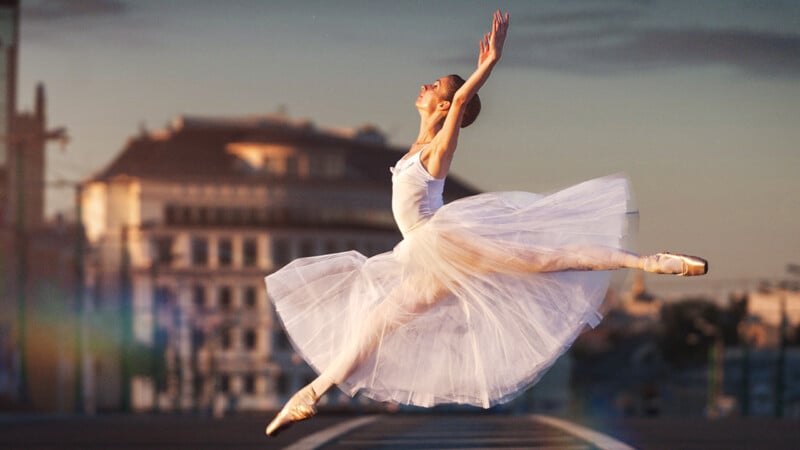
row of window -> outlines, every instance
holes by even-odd
[[[342,177],[344,170],[344,162],[341,157],[328,155],[316,155],[312,157],[311,155],[289,155],[285,156],[276,156],[265,158],[262,164],[262,170],[272,175],[284,177],[290,177],[305,178],[309,177],[326,178],[333,178]]]
[[[191,263],[195,266],[205,266],[209,265],[209,258],[208,239],[203,237],[195,237],[191,239]],[[221,238],[217,240],[217,264],[221,267],[228,267],[232,266],[234,249],[233,240],[229,238]],[[258,263],[258,259],[259,255],[257,242],[255,238],[247,238],[242,241],[242,265],[245,267],[256,267]]]
[[[244,375],[242,378],[242,392],[248,394],[256,394],[256,377],[253,375]],[[219,379],[219,391],[223,393],[231,393],[231,375],[221,375]],[[202,378],[200,382],[202,383]]]
[[[218,344],[222,350],[233,350],[237,348],[234,345],[237,334],[241,333],[241,348],[248,351],[253,351],[258,350],[258,330],[251,328],[241,329],[233,327],[224,327],[221,330],[209,333],[201,329],[192,329],[192,344],[194,348],[198,349],[208,345],[216,345],[209,340],[219,339]],[[273,336],[273,343],[275,351],[289,351],[293,349],[288,338],[284,332],[280,330],[275,330]]]
[[[382,228],[392,228],[391,218],[386,211],[372,211],[366,210],[351,211],[341,208],[326,208],[250,207],[224,207],[167,205],[164,212],[165,224],[172,226],[221,226],[228,227],[235,226],[258,227],[274,226],[333,225],[342,224]]]
[[[278,238],[271,239],[271,260],[273,266],[281,266],[290,262],[293,258],[332,253],[354,249],[368,255],[372,255],[392,249],[394,242],[388,242],[385,238],[368,240],[340,239],[329,238],[324,240],[309,238]],[[241,254],[241,266],[245,268],[254,268],[259,266],[260,252],[258,242],[255,237],[247,237],[241,240],[239,249],[236,241],[230,237],[222,237],[215,240],[216,250],[216,265],[221,268],[234,267],[234,254]],[[189,257],[191,265],[197,267],[207,267],[212,263],[211,258],[210,247],[212,240],[203,236],[195,236],[190,239],[190,253]],[[159,265],[168,266],[174,262],[175,253],[173,253],[174,237],[170,236],[157,236],[152,239],[155,263]]]
[[[207,341],[219,338],[219,347],[223,350],[231,350],[235,349],[234,343],[236,335],[240,331],[230,327],[226,327],[217,332],[207,333],[200,329],[192,329],[192,343],[195,348],[201,348],[207,345],[215,345]],[[242,339],[241,344],[241,348],[248,351],[254,351],[258,349],[258,332],[254,329],[246,329],[241,332]]]
[[[259,377],[252,374],[248,374],[236,376],[234,375],[224,374],[219,376],[218,381],[218,390],[222,393],[233,393],[233,384],[234,378],[239,378],[241,384],[240,393],[249,394],[259,394],[262,392],[257,392],[256,381],[260,378],[265,381],[267,377]],[[292,392],[294,389],[291,382],[292,377],[286,374],[280,374],[275,380],[275,388],[279,395],[284,396]],[[205,377],[195,376],[194,381],[196,392],[201,392],[208,381]],[[311,382],[314,378],[308,377],[304,380],[304,385]]]
[[[196,310],[203,310],[213,308],[208,294],[209,288],[202,285],[194,285],[192,288],[192,302]],[[219,309],[228,310],[233,308],[233,287],[228,285],[217,286],[215,291],[216,295],[216,305]],[[241,299],[242,307],[249,309],[255,309],[258,305],[258,292],[256,286],[244,286],[240,288],[241,290]]]

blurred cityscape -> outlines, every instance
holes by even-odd
[[[315,375],[294,351],[266,297],[263,277],[297,257],[355,249],[369,256],[389,250],[401,239],[391,216],[389,168],[406,150],[390,146],[382,130],[368,124],[356,129],[326,128],[281,114],[255,117],[179,116],[163,130],[138,129],[111,162],[89,178],[60,185],[75,192],[74,210],[47,221],[44,216],[46,144],[67,141],[68,130],[48,124],[45,87],[36,87],[34,111],[16,110],[19,0],[0,0],[0,275],[0,411],[73,412],[198,412],[218,416],[229,412],[274,410]],[[535,388],[499,410],[577,416],[767,416],[800,418],[800,267],[787,265],[786,281],[765,283],[744,290],[732,285],[725,298],[697,295],[667,301],[649,292],[641,276],[625,289],[609,291],[602,324],[584,333]],[[375,409],[385,407],[335,392],[323,399],[322,407],[334,410]],[[477,193],[464,179],[448,178],[446,201]]]

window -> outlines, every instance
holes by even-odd
[[[288,239],[282,238],[273,240],[272,246],[272,256],[273,264],[279,266],[285,265],[289,262],[291,258],[290,251],[290,243]]]
[[[205,339],[206,337],[204,332],[200,329],[195,328],[191,330],[192,338],[192,345],[194,349],[199,349],[203,347],[205,343]]]
[[[235,225],[240,225],[244,224],[245,218],[245,211],[240,208],[234,208],[232,211],[232,224]]]
[[[182,207],[178,209],[176,219],[180,224],[190,223],[192,215],[191,208],[187,207]]]
[[[201,285],[194,285],[192,288],[192,298],[194,306],[197,310],[203,309],[206,305],[206,294],[205,287]]]
[[[244,287],[244,305],[248,308],[255,308],[257,303],[257,292],[255,287],[251,286]]]
[[[255,330],[246,330],[244,337],[245,345],[245,349],[252,351],[256,349],[257,337]]]
[[[232,241],[227,238],[223,238],[218,241],[218,261],[220,266],[226,267],[232,265],[232,255],[233,251],[232,246]]]
[[[215,208],[214,213],[214,219],[216,224],[226,224],[227,216],[227,210],[224,208]]]
[[[258,255],[257,243],[256,239],[249,238],[243,241],[243,263],[245,267],[254,267],[257,265]]]
[[[203,394],[205,386],[205,380],[202,376],[195,374],[193,378],[193,390],[195,395],[198,396]]]
[[[228,375],[222,375],[220,378],[220,392],[225,393],[226,393],[230,392],[230,376]]]
[[[324,250],[326,254],[335,253],[338,251],[338,246],[336,241],[332,240],[327,240],[324,245],[325,245],[325,250]]]
[[[292,156],[288,156],[285,161],[286,166],[286,170],[285,175],[291,177],[297,177],[299,174],[299,162],[297,157]]]
[[[341,175],[342,168],[341,159],[335,156],[318,156],[309,160],[310,166],[310,170],[313,175],[317,177],[333,178]]]
[[[264,167],[267,173],[274,175],[283,175],[285,172],[284,168],[281,163],[284,162],[279,158],[274,157],[270,158],[266,158],[264,161]]]
[[[166,224],[167,224],[171,225],[176,223],[177,212],[178,210],[175,206],[171,205],[167,205],[165,208],[165,214],[164,212],[165,220]]]
[[[250,208],[246,210],[245,222],[244,224],[248,226],[255,226],[259,224],[259,210],[255,208]]]
[[[278,376],[276,390],[278,391],[279,395],[288,394],[289,388],[289,377],[285,374],[281,374]]]
[[[154,253],[154,261],[160,265],[168,265],[172,263],[172,254],[173,238],[168,236],[163,236],[159,237],[156,237],[151,240]]]
[[[276,334],[275,345],[278,350],[291,350],[292,347],[287,335],[282,331],[277,331]]]
[[[314,241],[310,239],[303,239],[300,243],[300,256],[303,257],[311,256],[316,253],[314,247]]]
[[[244,378],[244,392],[248,394],[254,394],[255,392],[255,377],[252,375],[246,375]]]
[[[208,241],[204,238],[196,237],[192,238],[191,245],[191,252],[192,264],[196,266],[206,266],[208,263]]]
[[[221,286],[218,291],[218,304],[220,308],[226,310],[231,308],[232,304],[232,294],[230,286]]]
[[[225,350],[228,350],[232,348],[232,338],[233,330],[227,327],[220,330],[221,347]]]
[[[198,210],[198,223],[202,225],[208,225],[210,221],[211,217],[211,213],[208,208],[204,207],[200,207]]]
[[[153,292],[154,302],[154,306],[157,310],[168,306],[171,296],[171,292],[168,287],[162,286],[156,286]]]
[[[270,217],[269,210],[265,208],[260,208],[256,210],[256,224],[263,225],[267,224],[270,220]]]

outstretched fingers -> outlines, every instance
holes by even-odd
[[[484,45],[487,47],[487,53],[494,53],[498,59],[502,52],[509,24],[509,13],[502,14],[501,10],[497,10],[493,15],[492,26]]]
[[[478,65],[482,64],[484,60],[485,60],[489,57],[489,53],[490,47],[489,45],[490,33],[486,33],[479,42],[479,48],[480,46]]]

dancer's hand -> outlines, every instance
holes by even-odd
[[[493,64],[500,59],[505,41],[509,24],[509,14],[507,11],[504,16],[498,9],[493,16],[492,30],[484,35],[479,44],[480,48],[478,64],[479,68],[483,64],[487,62]]]

